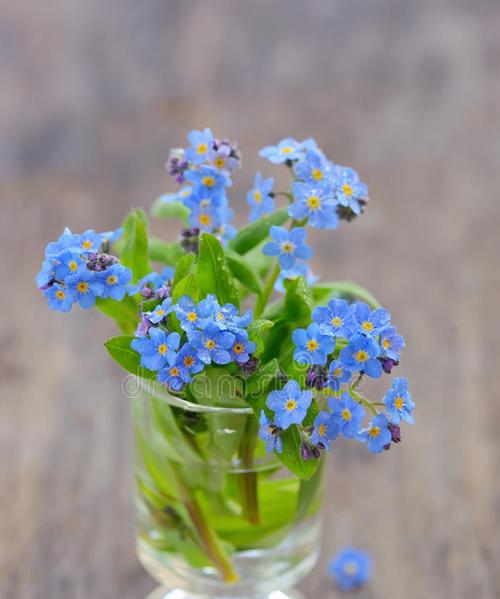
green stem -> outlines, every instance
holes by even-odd
[[[377,415],[378,411],[371,401],[364,397],[360,394],[356,392],[352,387],[348,391],[351,396],[351,397],[360,403],[365,406],[375,415]]]
[[[256,437],[258,426],[257,421],[254,417],[250,417],[247,421],[245,432],[239,451],[239,455],[244,472],[239,476],[242,499],[243,514],[250,523],[256,525],[260,525],[260,520],[258,496],[258,475],[253,469],[253,456],[256,444]]]
[[[208,523],[200,507],[193,491],[186,488],[177,469],[177,465],[170,460],[170,465],[174,474],[181,500],[189,515],[200,542],[201,547],[210,561],[215,565],[221,574],[224,581],[230,583],[238,581],[239,577],[213,529]]]
[[[278,262],[276,264],[270,275],[262,292],[257,299],[254,315],[255,318],[259,318],[263,312],[266,306],[273,291],[274,285],[280,273],[281,268]]]

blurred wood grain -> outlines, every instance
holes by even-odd
[[[400,373],[410,378],[416,406],[416,426],[404,430],[404,443],[382,456],[371,456],[356,444],[338,443],[330,461],[324,552],[321,562],[302,587],[310,599],[340,596],[324,572],[329,557],[347,543],[374,553],[374,581],[355,596],[364,599],[492,599],[500,596],[500,488],[498,483],[500,398],[497,382],[500,354],[498,341],[500,185],[500,5],[494,1],[327,0],[230,2],[170,1],[104,3],[92,0],[34,2],[2,1],[0,8],[0,227],[2,290],[0,297],[0,596],[6,599],[143,598],[154,585],[134,556],[128,406],[120,391],[121,374],[99,346],[114,330],[98,313],[77,310],[69,316],[49,313],[33,284],[44,246],[67,225],[76,231],[95,226],[104,230],[117,226],[130,206],[149,206],[156,195],[171,189],[163,168],[169,148],[183,143],[188,129],[207,126],[242,143],[245,169],[237,175],[231,196],[240,224],[246,213],[244,198],[256,170],[276,174],[257,154],[258,149],[287,135],[315,138],[333,160],[356,167],[370,186],[371,206],[359,221],[333,232],[315,234],[316,269],[322,278],[351,278],[367,286],[390,308],[408,343]],[[159,223],[155,232],[171,238],[177,232]]]

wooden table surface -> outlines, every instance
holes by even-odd
[[[99,346],[115,329],[96,312],[76,310],[68,316],[49,312],[33,283],[45,245],[68,225],[76,231],[115,228],[130,206],[149,206],[156,195],[171,189],[163,168],[169,147],[182,144],[188,129],[207,126],[242,143],[245,165],[230,193],[241,224],[245,215],[244,196],[257,168],[270,175],[274,169],[256,156],[260,147],[286,136],[314,136],[332,159],[357,168],[370,185],[371,205],[363,218],[334,232],[318,232],[314,237],[317,270],[323,279],[351,278],[369,287],[391,310],[408,343],[399,373],[410,378],[416,408],[416,426],[404,429],[404,443],[379,457],[352,443],[338,443],[329,463],[326,530],[322,562],[302,586],[309,599],[340,597],[324,572],[329,557],[347,543],[374,553],[374,582],[354,596],[364,599],[490,599],[500,596],[499,375],[500,73],[500,4],[496,1],[358,0],[163,2],[78,0],[38,2],[1,1],[0,15],[0,224],[2,292],[0,296],[0,598],[5,599],[139,599],[155,586],[134,557],[128,406],[120,391],[121,373]],[[160,223],[155,231],[171,238],[176,232]]]

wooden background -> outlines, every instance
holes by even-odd
[[[134,558],[128,406],[120,391],[121,374],[99,345],[113,333],[113,326],[97,313],[75,309],[71,315],[49,313],[33,282],[46,243],[58,236],[65,224],[76,230],[114,228],[130,206],[149,206],[155,196],[171,188],[163,168],[169,147],[183,144],[189,128],[207,126],[242,143],[245,165],[232,190],[233,205],[243,223],[245,194],[257,168],[271,175],[272,167],[257,157],[258,148],[286,136],[314,136],[333,160],[356,167],[370,186],[372,202],[365,216],[350,226],[315,234],[316,268],[324,279],[349,277],[369,287],[391,310],[408,343],[400,373],[409,376],[416,406],[416,426],[404,430],[404,443],[382,456],[372,456],[355,443],[338,443],[330,461],[327,524],[322,562],[302,586],[310,599],[339,597],[324,571],[329,557],[347,543],[373,552],[374,582],[354,596],[363,599],[490,599],[500,596],[499,373],[500,75],[500,6],[497,0],[428,0],[188,1],[2,0],[0,10],[0,223],[2,292],[0,296],[0,598],[5,599],[138,599],[155,586]],[[158,224],[156,231],[172,239],[175,231]]]

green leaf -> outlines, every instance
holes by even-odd
[[[260,294],[262,289],[261,281],[259,275],[250,262],[237,253],[231,250],[226,250],[226,255],[227,263],[231,272],[235,278],[251,291],[257,294]]]
[[[171,200],[170,198],[175,197],[176,194],[166,194],[166,195],[159,197],[154,203],[151,210],[152,215],[157,218],[161,218],[180,219],[187,226],[190,213],[190,210],[180,201]]]
[[[257,347],[255,353],[259,355],[261,354],[264,348],[266,333],[274,324],[270,320],[262,319],[258,319],[252,321],[247,328],[249,338],[256,343]]]
[[[195,259],[195,254],[189,253],[183,256],[177,263],[175,270],[174,278],[172,282],[173,288],[184,278],[189,274],[190,274],[192,265]]]
[[[311,289],[303,277],[298,277],[297,279],[285,281],[286,295],[285,294],[284,316],[288,321],[293,323],[297,326],[308,325],[311,319],[311,313],[314,306],[314,303]]]
[[[234,376],[230,373],[229,369],[219,366],[209,366],[193,378],[189,387],[197,403],[210,406],[233,408],[247,408],[248,406],[243,399],[243,384],[241,379]]]
[[[134,338],[133,336],[125,335],[113,337],[108,340],[104,344],[111,357],[121,366],[127,371],[142,378],[156,380],[157,376],[157,373],[144,368],[140,363],[140,355],[131,348],[131,343]]]
[[[187,295],[191,297],[195,302],[198,302],[200,297],[200,288],[198,284],[196,276],[192,273],[190,273],[178,282],[176,286],[172,289],[172,300],[173,304],[177,303],[177,302],[182,296]]]
[[[149,237],[149,256],[151,260],[170,266],[175,267],[178,262],[185,254],[185,253],[179,243],[168,244],[154,237]]]
[[[96,307],[104,314],[115,320],[122,333],[127,334],[131,334],[134,332],[139,320],[139,310],[137,302],[131,297],[125,296],[122,301],[118,301],[111,298],[104,299],[100,298],[96,298]]]
[[[365,302],[374,309],[380,307],[378,300],[366,289],[359,285],[349,281],[334,281],[336,282],[326,283],[313,287],[313,291],[314,299],[318,302],[326,302],[333,296],[344,298],[350,300],[361,300]]]
[[[239,308],[239,296],[233,280],[225,257],[223,248],[217,238],[210,234],[203,232],[200,237],[199,248],[199,256],[195,271],[196,277],[201,293],[201,297],[205,297],[212,292],[221,304],[232,303]]]
[[[235,238],[230,242],[229,247],[236,252],[240,254],[245,254],[261,242],[268,236],[270,227],[274,225],[282,225],[289,217],[287,209],[284,208],[260,219],[240,229]]]
[[[149,263],[148,248],[148,228],[146,216],[142,210],[132,210],[125,219],[123,224],[124,232],[124,246],[120,258],[122,264],[132,270],[133,277],[132,281],[135,282],[152,271]]]

